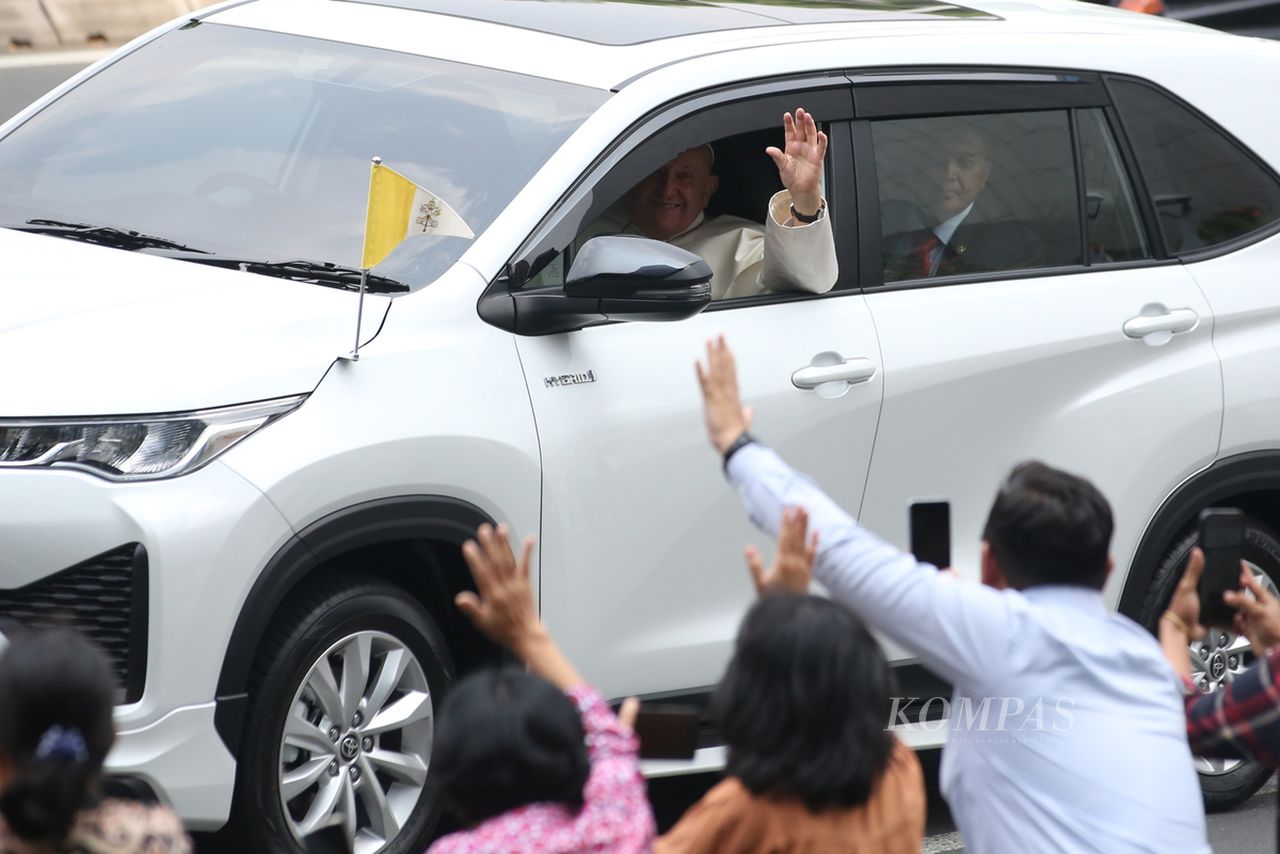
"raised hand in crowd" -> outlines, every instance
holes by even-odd
[[[1237,631],[1249,638],[1255,654],[1260,655],[1280,643],[1280,599],[1263,587],[1247,566],[1242,566],[1241,577],[1241,592],[1229,591],[1224,594],[1225,602],[1238,610],[1235,620]]]
[[[749,430],[753,415],[752,410],[742,405],[738,385],[735,360],[722,335],[708,341],[706,347],[707,363],[705,368],[700,361],[694,364],[704,399],[704,418],[710,441],[717,451],[723,455]]]
[[[467,541],[463,547],[463,555],[476,583],[477,592],[465,591],[456,595],[455,604],[487,638],[511,650],[535,672],[562,690],[566,690],[584,681],[557,647],[538,616],[529,579],[529,569],[535,541],[532,535],[524,539],[518,564],[511,546],[507,525],[501,525],[496,529],[486,523],[479,528],[476,539]]]
[[[638,765],[638,745],[633,729],[639,702],[630,697],[616,717],[600,694],[586,683],[555,643],[538,615],[529,578],[534,538],[525,538],[518,561],[511,547],[507,526],[483,525],[462,552],[476,583],[476,592],[464,591],[455,598],[456,605],[487,638],[512,650],[530,668],[528,673],[511,667],[473,673],[456,684],[441,709],[433,759],[435,778],[453,813],[467,828],[435,841],[430,854],[510,850],[515,839],[523,850],[645,852],[651,845],[655,828]]]
[[[1165,658],[1179,675],[1190,678],[1191,668],[1187,646],[1190,642],[1204,637],[1206,630],[1200,623],[1200,602],[1198,592],[1198,585],[1204,566],[1204,554],[1197,546],[1191,550],[1186,569],[1175,590],[1169,605],[1159,620],[1158,634]]]
[[[761,552],[754,546],[747,546],[746,551],[746,560],[758,594],[763,595],[774,592],[807,593],[812,575],[812,568],[818,545],[819,537],[816,531],[807,538],[808,512],[803,507],[785,508],[782,516],[777,549],[772,565],[766,570]]]
[[[463,547],[463,555],[476,582],[477,592],[465,591],[456,595],[455,604],[487,638],[511,650],[533,671],[562,690],[568,690],[584,681],[554,642],[538,615],[528,574],[536,538],[528,535],[523,542],[518,564],[510,543],[508,527],[484,524],[478,530],[476,539],[467,541]],[[639,706],[638,700],[630,698],[623,703],[619,713],[620,720],[629,727],[633,725]]]

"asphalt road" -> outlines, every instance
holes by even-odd
[[[51,88],[72,75],[99,54],[82,52],[74,54],[51,54],[24,56],[0,56],[0,121],[5,120]],[[1230,813],[1208,816],[1209,837],[1214,850],[1220,854],[1273,854],[1276,850],[1276,785],[1274,779],[1249,801]],[[930,751],[922,756],[930,786],[925,854],[949,854],[964,850],[944,802],[938,793],[936,780],[937,754]],[[667,827],[694,801],[716,781],[714,775],[698,775],[693,777],[656,780],[651,783],[650,792],[660,827]],[[208,854],[226,848],[215,841],[201,840],[200,850]]]

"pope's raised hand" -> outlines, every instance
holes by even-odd
[[[802,108],[797,108],[793,117],[791,113],[784,114],[784,150],[771,146],[765,150],[777,166],[781,182],[790,192],[792,203],[798,213],[808,216],[816,214],[821,204],[821,181],[828,140],[826,134],[818,130],[814,117]]]

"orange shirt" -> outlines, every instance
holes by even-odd
[[[922,847],[926,808],[922,771],[913,751],[897,741],[889,763],[868,801],[858,807],[813,813],[798,801],[781,801],[753,796],[736,777],[725,778],[687,811],[671,831],[655,841],[654,854],[719,854],[723,852],[772,854],[919,854]]]

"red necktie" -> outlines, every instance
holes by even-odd
[[[918,268],[917,266],[918,277],[929,277],[932,273],[932,258],[934,251],[943,244],[932,231],[928,231],[917,250]]]

